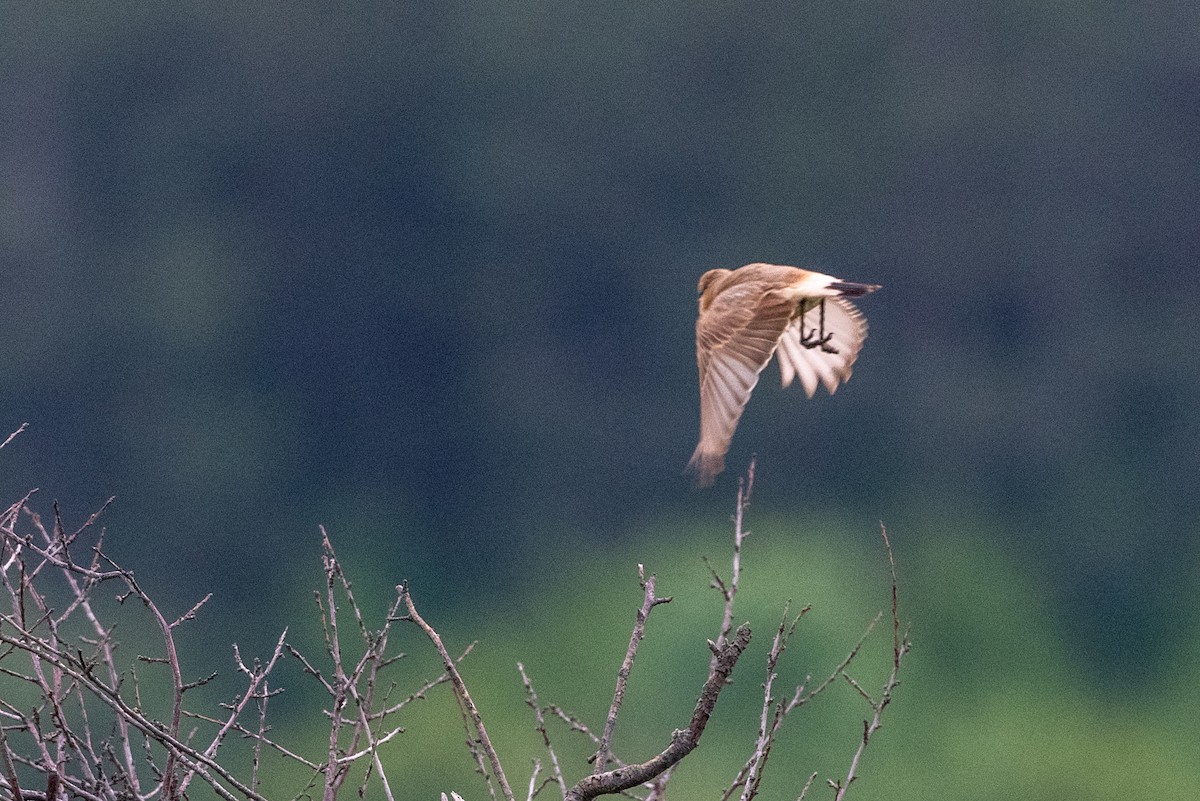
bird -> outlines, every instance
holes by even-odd
[[[695,475],[697,487],[709,487],[724,468],[724,458],[741,415],[762,370],[777,353],[784,389],[797,377],[810,399],[820,384],[831,394],[851,376],[852,368],[868,333],[866,317],[846,298],[858,298],[879,289],[879,285],[848,282],[832,276],[792,266],[752,263],[734,270],[713,268],[699,277],[696,342],[700,397],[700,440],[686,469]]]

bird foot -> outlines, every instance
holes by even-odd
[[[809,349],[820,347],[824,353],[837,354],[838,350],[828,344],[832,340],[833,332],[825,334],[825,299],[821,298],[819,305],[819,329],[814,329],[804,334],[803,319],[803,312],[801,316],[800,325],[801,335],[800,344]]]
[[[801,337],[800,344],[809,349],[820,347],[822,351],[826,353],[835,354],[839,352],[836,348],[829,345],[833,335],[832,332],[819,337],[816,329],[815,329]]]

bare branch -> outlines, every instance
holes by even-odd
[[[235,723],[230,729],[249,739],[254,740],[258,744],[264,745],[274,750],[283,756],[295,761],[314,771],[320,771],[324,766],[312,761],[294,752],[265,736],[265,730],[252,730],[239,723]],[[184,716],[217,725],[223,725],[223,720],[202,714],[185,710]]]
[[[700,695],[688,729],[675,731],[667,748],[649,761],[586,777],[573,786],[564,801],[588,801],[601,795],[618,793],[643,783],[659,775],[689,754],[698,744],[718,698],[740,656],[750,642],[751,632],[747,625],[738,627],[733,638],[721,646],[713,646],[715,660]]]
[[[4,727],[0,725],[0,759],[13,801],[22,801],[22,794]],[[9,439],[16,435],[15,432]]]
[[[899,683],[898,679],[903,659],[912,647],[906,635],[901,635],[898,611],[898,593],[894,557],[885,527],[881,522],[881,533],[888,556],[891,582],[892,600],[891,608],[893,624],[893,652],[892,669],[883,687],[880,700],[876,703],[856,682],[850,681],[868,701],[873,711],[873,716],[870,721],[863,720],[863,733],[843,782],[832,783],[836,790],[835,801],[842,801],[857,775],[857,770],[863,754],[872,736],[881,728],[884,709],[890,704],[895,689]]]
[[[739,588],[741,572],[741,550],[744,541],[751,533],[743,528],[744,515],[749,506],[754,482],[756,458],[752,457],[745,477],[739,477],[737,500],[733,518],[734,528],[734,539],[731,574],[730,580],[727,585],[709,564],[709,569],[713,579],[713,586],[719,590],[725,600],[721,629],[716,642],[718,646],[723,645],[732,630],[734,601]]]
[[[802,801],[819,773],[813,772],[809,777],[806,782],[797,798],[797,801]]]
[[[240,654],[234,649],[239,666],[250,678],[245,690],[233,705],[227,719],[223,722],[204,753],[208,758],[213,758],[229,732],[234,729],[241,714],[252,699],[258,697],[265,706],[266,695],[258,692],[259,686],[265,683],[267,677],[283,654],[286,629],[280,635],[269,662],[263,667],[259,668],[255,659],[256,666],[254,670],[249,670],[241,663]],[[179,787],[180,796],[185,793],[195,771],[194,768],[180,780]]]
[[[541,770],[541,764],[539,760],[533,759],[533,770],[530,778],[526,801],[532,801],[538,789],[537,780]]]
[[[210,591],[186,613],[169,625],[173,629],[179,626],[184,622],[194,620],[198,611],[205,604],[213,597]]]
[[[5,440],[0,445],[0,449],[1,449],[8,445],[10,442],[27,429],[29,424],[27,422],[23,422],[16,430],[9,434]]]
[[[498,756],[488,735],[481,716],[471,697],[453,658],[449,654],[437,632],[419,615],[406,585],[401,585],[396,588],[403,600],[407,611],[407,617],[421,629],[432,642],[440,655],[444,666],[451,679],[458,698],[470,720],[479,743],[486,754],[490,764],[492,772],[499,784],[506,801],[516,801],[513,792],[504,773]]]
[[[562,720],[569,726],[571,730],[581,733],[588,737],[597,747],[600,743],[600,738],[596,735],[581,721],[576,717],[566,712],[556,705],[551,705],[546,709]]]
[[[560,767],[558,759],[550,740],[546,727],[542,708],[539,703],[537,695],[522,663],[518,662],[517,667],[526,691],[526,703],[533,710],[537,724],[536,729],[541,735],[550,759],[553,774],[552,778],[559,786],[565,798],[567,791],[567,786]],[[532,799],[533,791],[533,780],[531,779],[530,799]],[[540,763],[534,762],[540,769]]]
[[[644,593],[643,605],[638,610],[626,654],[618,674],[613,699],[609,709],[600,743],[600,748],[594,756],[594,774],[602,773],[606,764],[611,760],[611,743],[613,731],[623,702],[627,685],[640,643],[644,636],[646,622],[652,609],[657,606],[671,601],[670,597],[659,598],[655,594],[655,577],[653,573],[646,579],[643,565],[638,564],[639,581]]]
[[[741,801],[750,801],[757,793],[774,740],[787,712],[786,705],[776,703],[773,693],[774,682],[777,677],[776,667],[787,643],[801,619],[810,610],[807,606],[788,623],[789,609],[786,605],[768,656],[767,667],[767,677],[763,685],[763,701],[760,717],[759,729],[754,751],[739,776],[738,781],[744,780]],[[737,786],[736,780],[730,791]]]
[[[334,800],[352,774],[360,797],[395,798],[380,750],[405,731],[392,716],[439,684],[452,683],[467,734],[467,745],[493,799],[516,801],[497,753],[458,667],[474,644],[452,660],[438,633],[419,615],[406,585],[400,585],[381,629],[370,628],[325,529],[321,528],[325,588],[315,594],[326,652],[322,658],[308,659],[281,634],[269,659],[245,659],[235,643],[233,664],[245,683],[212,714],[183,708],[202,694],[187,692],[213,680],[217,673],[186,683],[175,639],[213,596],[208,595],[172,621],[132,575],[104,552],[104,532],[95,525],[107,504],[76,528],[65,527],[57,506],[45,522],[27,505],[32,492],[0,514],[0,689],[0,794],[25,801],[58,801],[65,797],[99,801],[179,801],[200,791],[228,801],[265,801],[258,787],[271,758],[282,758],[295,769],[312,771],[307,784],[294,798]],[[726,579],[708,567],[723,605],[721,625],[711,649],[710,670],[687,728],[673,732],[664,750],[644,763],[626,763],[612,753],[616,727],[651,610],[672,599],[655,595],[655,576],[637,566],[643,595],[601,732],[555,706],[542,706],[523,663],[516,665],[548,757],[534,758],[525,801],[531,801],[553,784],[567,801],[617,794],[640,801],[663,801],[673,768],[696,748],[721,692],[751,638],[749,624],[733,629],[734,607],[742,580],[742,551],[755,467],[753,460],[738,490],[731,571]],[[870,691],[847,673],[882,612],[828,678],[810,689],[810,676],[789,697],[775,698],[780,660],[808,607],[793,617],[786,606],[769,652],[753,751],[722,798],[755,799],[783,720],[843,677],[872,709],[844,779],[830,783],[840,801],[859,773],[862,755],[895,691],[903,657],[911,649],[907,630],[901,631],[894,557],[884,528],[892,585],[893,656],[891,673],[880,692]],[[329,736],[316,757],[304,756],[278,742],[266,717],[271,697],[284,691],[271,675],[284,653],[292,654],[328,695]],[[403,652],[387,653],[391,628],[397,621],[411,622],[435,645],[445,671],[406,694],[382,672],[404,659]],[[546,726],[547,712],[590,739],[595,747],[587,777],[570,786]],[[159,646],[138,645],[130,667],[119,667],[110,603],[113,597],[126,610],[152,617]],[[17,781],[40,775],[44,789],[18,788]],[[817,774],[811,774],[797,798],[804,799]],[[196,791],[197,777],[212,790]],[[116,593],[98,594],[98,587],[115,588]]]

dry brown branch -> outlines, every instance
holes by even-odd
[[[645,580],[643,567],[638,567],[643,593],[643,605],[639,612],[606,721],[604,733],[598,736],[577,717],[554,705],[544,708],[573,730],[589,737],[599,748],[589,761],[610,762],[620,766],[580,781],[565,794],[566,799],[592,798],[599,794],[618,793],[633,796],[627,791],[641,784],[649,791],[644,801],[662,801],[672,771],[689,749],[680,747],[690,742],[689,730],[675,732],[670,747],[646,763],[626,764],[612,757],[612,733],[621,709],[626,685],[638,645],[644,634],[645,619],[654,605],[653,576]],[[841,677],[851,680],[846,673],[882,615],[876,617],[846,656],[822,682],[810,688],[810,676],[784,700],[776,699],[774,693],[778,664],[799,623],[810,608],[806,606],[792,618],[786,607],[768,655],[758,729],[752,752],[721,799],[727,801],[737,793],[740,801],[749,801],[757,795],[776,738],[787,717],[823,693]],[[710,666],[710,679],[717,670],[730,642],[735,603],[742,577],[742,549],[749,532],[745,527],[745,514],[748,508],[754,477],[753,461],[746,476],[740,481],[735,512],[732,519],[734,536],[731,574],[727,582],[706,560],[712,579],[712,586],[720,592],[723,602],[722,621],[716,642],[709,641],[713,654]],[[814,772],[800,790],[799,799],[803,799],[817,776]],[[897,615],[893,567],[893,616]],[[867,738],[878,727],[866,723]],[[894,627],[896,643],[900,642],[897,623]],[[890,698],[890,687],[885,696]]]

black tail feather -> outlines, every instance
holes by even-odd
[[[880,285],[875,285],[837,281],[829,284],[829,288],[838,291],[842,296],[851,297],[859,297],[870,293],[880,288]]]

